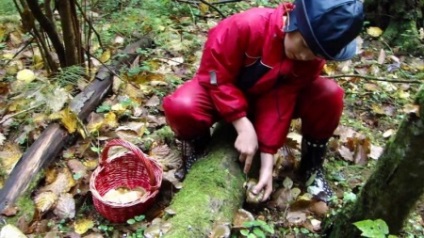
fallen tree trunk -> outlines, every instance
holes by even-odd
[[[8,206],[14,203],[19,196],[26,191],[33,178],[42,168],[50,163],[58,154],[62,150],[63,146],[70,137],[67,131],[60,125],[55,123],[48,126],[39,137],[27,150],[12,171],[6,181],[4,186],[0,191],[0,213]],[[150,39],[144,38],[126,47],[123,52],[126,56],[118,59],[110,66],[102,66],[97,73],[94,81],[82,92],[73,99],[70,104],[73,111],[78,114],[79,119],[83,121],[88,117],[89,113],[95,109],[104,98],[104,96],[111,90],[113,72],[118,72],[121,67],[129,63],[135,58],[137,49],[151,47],[153,42]]]
[[[231,224],[234,215],[237,209],[241,208],[244,200],[245,199],[243,185],[245,178],[238,161],[238,154],[233,146],[235,138],[235,131],[228,125],[216,128],[212,138],[207,155],[195,163],[186,177],[183,183],[183,188],[176,194],[171,203],[170,208],[177,213],[166,221],[170,223],[170,229],[163,237],[207,237],[214,226],[220,224]]]
[[[376,169],[367,181],[361,191],[356,202],[351,206],[346,208],[335,217],[334,222],[330,230],[330,237],[360,237],[360,231],[352,223],[360,221],[369,219],[373,220],[380,219],[384,220],[388,225],[390,234],[398,234],[402,231],[403,226],[411,211],[424,193],[424,164],[423,160],[424,156],[424,151],[422,147],[424,143],[424,110],[420,110],[424,107],[424,87],[422,86],[416,99],[417,112],[413,112],[406,115],[395,137],[386,145],[385,150],[379,159]],[[388,234],[380,234],[382,237]]]

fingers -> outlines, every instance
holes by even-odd
[[[253,155],[247,155],[246,157],[244,169],[244,173],[247,174],[250,170],[252,163],[253,159]]]
[[[239,155],[239,161],[242,163],[244,163],[246,159],[246,155],[242,153]]]
[[[258,194],[262,189],[266,189],[264,190],[264,194],[262,200],[262,201],[266,201],[268,199],[272,192],[272,180],[270,184],[268,181],[264,180],[260,181],[259,181],[257,185],[252,189],[252,191],[254,194]]]

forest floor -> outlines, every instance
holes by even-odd
[[[15,205],[3,213],[3,224],[12,224],[29,237],[86,237],[160,237],[161,229],[158,225],[172,197],[168,191],[161,194],[160,204],[141,216],[135,217],[120,225],[112,224],[98,214],[93,207],[88,186],[91,174],[98,164],[99,153],[110,138],[121,138],[137,145],[146,153],[160,161],[166,168],[167,177],[172,176],[180,163],[176,140],[167,138],[153,139],[152,135],[167,128],[161,105],[162,99],[194,74],[200,59],[202,45],[206,38],[207,30],[220,20],[218,13],[205,5],[197,6],[175,2],[165,5],[159,1],[126,1],[118,2],[98,1],[91,11],[95,27],[101,36],[103,47],[94,38],[91,51],[97,58],[90,59],[94,70],[104,64],[109,64],[117,51],[148,32],[156,43],[156,48],[139,50],[139,55],[134,62],[114,78],[113,90],[103,103],[90,115],[83,129],[86,133],[84,138],[76,133],[77,140],[62,151],[51,165],[36,176],[28,191],[19,198]],[[340,125],[331,140],[326,167],[327,176],[336,194],[330,206],[315,202],[290,179],[290,171],[285,170],[298,161],[300,144],[299,121],[293,120],[287,144],[276,157],[277,165],[275,171],[275,191],[269,201],[258,206],[246,205],[243,209],[252,214],[255,220],[264,220],[267,228],[272,226],[274,233],[268,237],[319,237],[323,220],[334,215],[347,205],[355,201],[359,190],[371,173],[387,141],[394,135],[405,114],[416,108],[412,104],[423,78],[424,68],[424,59],[402,54],[396,47],[390,48],[379,35],[377,28],[367,25],[360,37],[360,53],[352,60],[336,63],[330,62],[324,67],[323,75],[334,78],[345,90],[345,107]],[[38,137],[49,123],[56,122],[72,98],[91,82],[92,76],[80,77],[88,72],[84,68],[74,67],[63,71],[52,79],[45,73],[36,45],[26,46],[30,36],[24,33],[15,17],[8,17],[9,11],[2,11],[0,29],[0,170],[0,188],[4,185],[8,175],[24,152]],[[424,206],[419,204],[406,223],[401,237],[424,237]],[[226,15],[260,5],[261,0],[219,5],[219,10]],[[175,187],[182,186],[178,180],[171,180]],[[268,5],[275,6],[275,2],[270,1]],[[234,233],[233,238],[243,235]]]

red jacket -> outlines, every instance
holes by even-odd
[[[226,121],[231,122],[247,115],[247,111],[253,109],[248,104],[270,91],[280,83],[292,85],[295,91],[305,84],[318,77],[326,61],[318,59],[310,61],[294,61],[287,58],[284,53],[283,15],[294,7],[288,2],[275,9],[267,8],[255,8],[232,16],[222,21],[215,27],[210,30],[204,48],[200,66],[194,79],[209,90],[211,98],[218,112]],[[254,123],[255,129],[258,135],[260,150],[264,152],[275,153],[284,141],[286,136],[283,131],[275,131],[272,136],[260,134],[270,132],[265,126],[276,123],[268,120],[277,120],[274,118],[270,118],[263,121]],[[261,113],[261,109],[255,110],[251,113],[256,114]],[[264,104],[271,104],[276,102],[264,102]]]

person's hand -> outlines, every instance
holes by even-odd
[[[245,117],[244,117],[232,122],[238,134],[234,145],[236,149],[240,154],[239,158],[240,162],[245,163],[243,171],[247,174],[250,170],[252,164],[253,158],[257,150],[258,146],[258,142],[256,133],[254,128],[251,122]]]
[[[261,153],[261,164],[260,175],[259,180],[257,184],[252,190],[253,194],[258,194],[263,188],[264,190],[264,195],[262,199],[262,201],[263,201],[267,200],[272,192],[272,184],[273,180],[272,176],[273,170],[274,161],[273,159],[273,155],[268,153]]]

